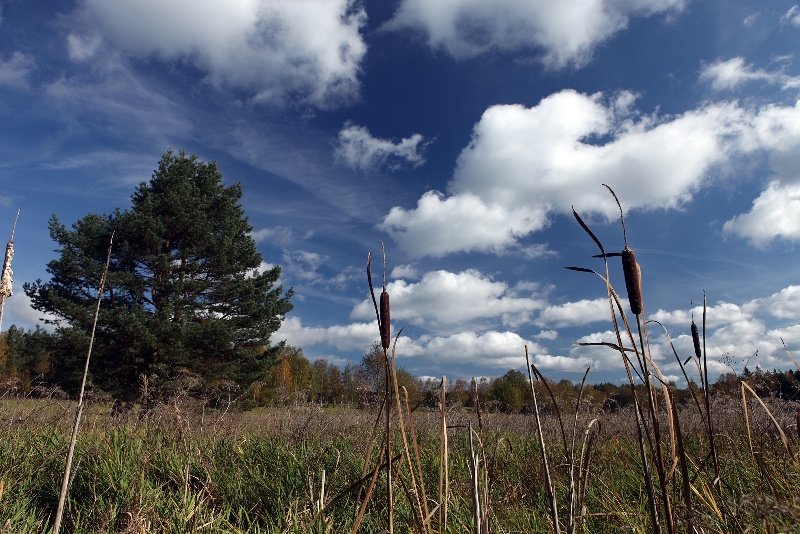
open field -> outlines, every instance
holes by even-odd
[[[315,407],[263,408],[244,413],[205,409],[186,401],[160,405],[143,415],[135,411],[113,418],[107,404],[89,405],[78,441],[64,521],[66,532],[350,532],[354,524],[356,491],[342,493],[360,478],[377,411]],[[704,421],[695,404],[682,404],[678,418],[690,484],[685,487],[678,452],[664,439],[668,484],[676,530],[686,533],[688,510],[681,491],[691,488],[691,522],[697,532],[800,532],[800,437],[797,430],[798,404],[770,399],[767,405],[786,438],[786,447],[775,424],[755,400],[748,401],[749,441],[741,398],[718,396],[711,399],[721,483],[715,485]],[[562,529],[566,528],[571,463],[578,474],[573,529],[578,532],[652,532],[632,410],[603,414],[598,406],[586,405],[577,416],[575,450],[587,452],[583,462],[569,462],[574,413],[564,415],[565,435],[553,413],[542,413],[542,426]],[[488,498],[489,532],[553,532],[534,416],[483,414],[483,429],[479,430],[477,415],[461,409],[447,413],[449,478],[447,532],[472,532],[474,512],[467,424],[474,426],[474,448],[486,461],[482,479]],[[17,534],[51,531],[75,406],[67,401],[2,399],[0,409],[0,532]],[[439,413],[416,411],[413,416],[428,509],[434,510],[438,497],[440,453]],[[395,463],[394,529],[398,532],[415,532],[414,496],[405,465]],[[371,534],[387,527],[385,469],[379,475],[358,531]],[[583,448],[588,423],[596,417],[588,444]],[[435,511],[428,531],[441,531]],[[370,466],[375,464],[379,447],[374,447]],[[321,503],[330,507],[318,514]]]

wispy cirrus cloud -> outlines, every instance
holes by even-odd
[[[424,152],[428,144],[421,134],[414,134],[397,142],[372,136],[367,128],[350,123],[346,123],[338,135],[337,144],[334,152],[335,160],[339,163],[354,169],[365,171],[374,171],[384,167],[394,170],[406,165],[413,167],[418,167],[425,163]]]
[[[17,88],[26,88],[30,87],[29,74],[37,67],[33,57],[18,51],[14,51],[7,59],[0,58],[0,85]]]
[[[278,226],[270,228],[263,228],[252,232],[251,235],[256,242],[270,242],[280,246],[286,247],[293,243],[293,232],[290,227],[282,226]]]
[[[342,289],[360,276],[361,271],[354,266],[348,266],[338,272],[331,272],[325,266],[331,258],[322,254],[301,250],[288,250],[283,252],[281,266],[289,280],[312,286]]]
[[[788,24],[796,27],[800,27],[800,5],[793,5],[781,18],[781,24]]]

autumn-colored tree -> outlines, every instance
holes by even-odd
[[[286,345],[282,349],[277,359],[277,363],[270,371],[270,384],[276,401],[282,403],[290,403],[305,402],[310,400],[313,382],[313,370],[311,364],[303,355],[302,349]]]
[[[313,363],[314,381],[314,400],[323,403],[336,404],[344,402],[344,385],[342,379],[342,374],[338,366],[334,365],[323,359],[318,359]]]

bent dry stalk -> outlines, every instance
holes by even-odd
[[[109,242],[107,257],[98,290],[98,297],[90,339],[76,411],[72,434],[67,454],[65,470],[62,482],[58,505],[53,530],[53,534],[59,534],[69,483],[69,478],[80,421],[84,406],[83,401],[85,388],[97,321],[105,285],[111,254],[114,234],[112,233]]]
[[[573,214],[581,226],[597,244],[602,254],[595,256],[603,259],[606,267],[606,276],[599,275],[606,283],[614,328],[617,338],[617,345],[626,367],[634,399],[643,476],[648,496],[652,528],[655,533],[661,533],[660,513],[648,464],[645,437],[650,445],[650,451],[654,458],[664,509],[667,528],[671,534],[675,532],[669,496],[667,475],[663,458],[656,400],[650,380],[648,361],[656,372],[658,371],[649,354],[646,332],[642,325],[643,319],[643,308],[641,294],[641,270],[631,249],[628,245],[623,212],[620,202],[613,190],[608,185],[603,184],[613,196],[619,208],[625,244],[623,253],[606,253],[604,246],[573,209]],[[636,395],[636,387],[628,365],[627,348],[623,347],[620,331],[613,305],[616,295],[610,282],[608,260],[611,256],[621,256],[631,312],[635,313],[641,350],[638,348],[632,331],[621,305],[619,311],[642,372],[641,377],[645,385],[648,403],[646,407],[652,426],[652,440]],[[585,269],[569,268],[573,270],[594,271]]]

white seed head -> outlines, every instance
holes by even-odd
[[[12,278],[13,272],[11,269],[11,261],[14,255],[13,240],[10,240],[7,245],[2,272],[2,276],[0,280],[0,297],[8,297],[12,296]]]

